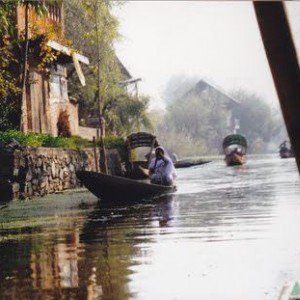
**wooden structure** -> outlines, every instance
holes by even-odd
[[[27,66],[27,73],[31,83],[26,85],[26,94],[22,101],[22,131],[27,132],[48,133],[57,136],[59,132],[58,122],[60,115],[64,114],[72,135],[79,135],[78,106],[76,99],[70,98],[68,94],[67,65],[72,64],[78,75],[82,85],[85,85],[85,80],[82,72],[80,63],[89,64],[88,58],[65,46],[58,42],[64,39],[64,21],[63,1],[57,1],[52,4],[47,4],[48,14],[41,17],[36,15],[32,9],[29,9],[28,21],[31,25],[29,28],[29,53]],[[40,62],[41,47],[46,47],[56,58],[49,68],[38,69],[37,66]],[[25,7],[21,5],[16,6],[15,22],[19,36],[25,28]],[[45,35],[50,27],[55,35],[53,40],[45,40]]]
[[[89,191],[91,192],[104,202],[112,204],[119,203],[123,203],[128,204],[166,194],[174,192],[177,189],[173,186],[168,186],[153,184],[149,182],[141,181],[117,176],[109,175],[101,173],[85,171],[78,171],[77,176]]]
[[[126,167],[127,173],[127,177],[137,179],[141,179],[149,177],[143,172],[141,168],[148,169],[148,165],[153,151],[159,144],[157,140],[156,136],[146,132],[136,132],[138,133],[133,133],[127,137],[126,143],[128,151],[128,159]],[[138,148],[146,148],[146,154],[145,150],[138,154]],[[143,156],[141,159],[141,154]]]
[[[225,112],[226,124],[228,132],[235,132],[236,129],[238,129],[239,120],[237,118],[233,113],[234,108],[240,104],[240,102],[236,99],[231,96],[230,96],[225,92],[219,88],[208,82],[204,80],[200,80],[196,85],[183,96],[183,98],[186,98],[191,96],[196,97],[200,97],[205,94],[211,93],[215,95],[216,95],[220,105],[224,111]]]
[[[291,143],[295,156],[299,173],[300,171],[300,93],[299,76],[300,72],[298,59],[290,29],[284,4],[282,1],[254,1],[253,3],[258,23],[271,71],[280,103],[283,115]]]

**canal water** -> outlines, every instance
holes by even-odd
[[[226,167],[222,160],[195,167],[178,170],[178,191],[173,195],[161,197],[153,203],[147,202],[135,205],[114,207],[104,206],[90,193],[83,190],[31,200],[0,205],[0,299],[152,299],[249,300],[277,300],[283,286],[295,280],[300,280],[300,181],[294,159],[281,159],[276,156],[249,157],[246,165],[242,167]]]

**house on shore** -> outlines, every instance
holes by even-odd
[[[68,82],[67,65],[72,65],[73,70],[77,73],[82,85],[86,85],[84,75],[81,69],[81,64],[89,64],[89,59],[75,50],[63,44],[65,42],[64,35],[64,13],[62,1],[57,1],[47,5],[48,14],[39,17],[30,7],[28,16],[29,28],[29,42],[27,70],[28,74],[29,82],[26,86],[26,95],[23,95],[22,104],[22,131],[27,132],[48,133],[54,136],[60,135],[58,122],[66,122],[71,135],[79,135],[87,137],[95,134],[95,129],[90,129],[86,128],[82,130],[79,125],[78,116],[78,104],[76,100],[68,96]],[[15,21],[18,37],[24,32],[25,26],[25,6],[16,4]],[[52,61],[42,68],[38,66],[41,62],[41,51],[44,51]],[[51,39],[48,38],[47,32],[50,28],[51,32]]]
[[[230,96],[225,92],[221,89],[210,83],[204,80],[200,80],[196,85],[185,94],[182,98],[195,97],[201,97],[206,95],[212,95],[212,94],[216,95],[219,102],[225,113],[226,118],[226,122],[227,128],[228,133],[237,133],[239,126],[239,122],[238,118],[234,114],[234,109],[241,103],[237,100]]]

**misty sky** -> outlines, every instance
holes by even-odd
[[[205,79],[228,92],[232,90],[241,88],[259,95],[269,103],[278,104],[278,100],[265,54],[254,12],[252,1],[219,1],[129,1],[120,8],[116,9],[115,13],[120,20],[120,32],[124,38],[116,45],[117,54],[133,77],[139,77],[143,79],[139,86],[140,93],[151,96],[153,107],[160,105],[164,88],[170,78],[174,75],[183,75]],[[295,12],[295,8],[300,7],[300,2],[289,4],[289,11]]]

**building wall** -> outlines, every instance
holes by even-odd
[[[55,27],[56,38],[58,39],[64,36],[64,13],[62,0],[60,4],[48,4],[47,6],[48,10],[48,14],[39,18],[31,8],[29,11],[29,22],[32,24],[39,24],[39,33],[41,34],[46,33],[49,26]],[[25,7],[22,5],[18,5],[16,8],[16,23],[18,30],[18,36],[25,28]],[[32,34],[29,30],[29,35],[31,38]]]
[[[59,115],[62,111],[66,111],[69,116],[69,123],[72,136],[73,135],[79,135],[78,103],[69,101],[66,76],[66,69],[64,66],[60,66],[60,72],[58,77],[57,73],[54,73],[55,77],[53,80],[54,75],[50,75],[50,82],[49,77],[45,72],[39,72],[32,66],[30,70],[30,78],[32,82],[28,90],[26,103],[27,109],[26,128],[31,132],[44,133],[48,133],[54,136],[58,136],[57,124]]]

